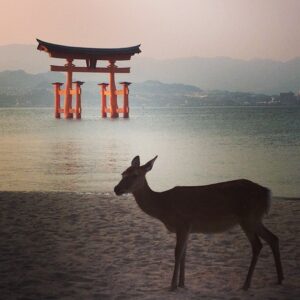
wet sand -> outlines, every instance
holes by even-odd
[[[246,292],[241,289],[250,262],[251,248],[241,229],[237,227],[225,233],[214,235],[191,234],[190,238],[186,264],[186,288],[172,292],[168,291],[173,268],[175,236],[169,233],[160,222],[146,215],[139,209],[131,196],[118,197],[103,194],[43,192],[0,192],[0,299],[168,299],[300,299],[300,199],[291,199],[273,198],[271,210],[264,223],[279,237],[285,279],[283,285],[276,285],[276,273],[272,255],[268,246],[264,244],[253,278],[252,287]]]

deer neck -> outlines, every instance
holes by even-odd
[[[144,212],[153,217],[158,218],[159,218],[161,214],[160,203],[158,200],[157,195],[159,193],[152,191],[147,182],[146,177],[143,185],[140,189],[136,190],[133,194],[138,205]]]

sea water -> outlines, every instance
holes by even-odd
[[[275,196],[300,197],[300,107],[205,107],[131,108],[129,119],[102,119],[98,108],[83,108],[82,120],[54,119],[53,108],[0,108],[0,190],[41,191],[111,192],[121,178],[121,172],[130,165],[132,158],[140,154],[141,162],[145,163],[157,154],[158,158],[152,170],[147,176],[150,187],[157,191],[165,190],[177,185],[202,185],[241,178],[247,178],[270,188]]]

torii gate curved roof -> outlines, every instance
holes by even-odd
[[[140,44],[135,46],[130,47],[118,48],[94,48],[78,47],[70,46],[55,44],[43,41],[39,39],[36,39],[38,43],[37,49],[48,53],[50,57],[59,58],[65,58],[80,59],[91,60],[89,59],[98,60],[129,60],[133,55],[141,52],[140,48]]]

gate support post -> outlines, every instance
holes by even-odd
[[[110,60],[110,65],[108,66],[110,74],[110,85],[109,83],[110,91],[110,113],[111,118],[116,118],[119,116],[118,113],[117,97],[116,93],[115,76],[115,69],[116,67],[115,62],[114,60]]]
[[[75,65],[72,64],[73,59],[67,59],[67,64],[64,66],[68,68],[67,73],[65,89],[65,96],[64,111],[64,115],[66,119],[71,118],[73,118],[73,113],[71,112],[72,108],[72,97],[71,93],[72,85],[72,72],[71,68]]]
[[[72,83],[76,84],[75,85],[76,102],[75,111],[75,115],[76,119],[81,119],[81,85],[85,82],[80,81],[76,81]]]
[[[119,83],[123,85],[123,116],[124,118],[128,118],[129,116],[129,85],[132,83],[128,82],[121,82]]]
[[[55,82],[53,83],[52,83],[54,90],[54,110],[55,118],[60,118],[60,114],[61,110],[60,105],[60,87],[64,84],[60,82]]]
[[[101,87],[101,92],[100,90],[101,98],[101,112],[102,118],[106,118],[107,116],[107,104],[106,93],[106,89],[109,84],[107,83],[101,83],[97,84]]]

